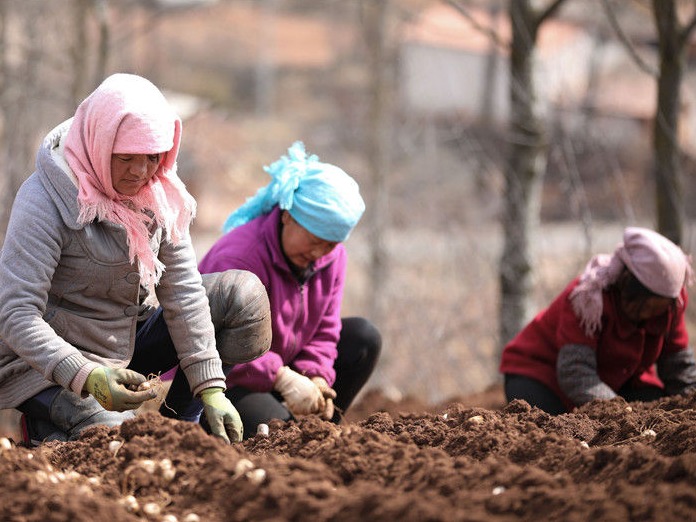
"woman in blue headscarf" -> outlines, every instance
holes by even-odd
[[[373,371],[381,348],[381,335],[370,322],[362,318],[340,318],[346,271],[346,251],[343,244],[363,214],[365,207],[356,182],[339,167],[319,161],[317,156],[307,154],[301,141],[289,147],[288,154],[265,169],[271,177],[270,183],[229,216],[224,227],[225,235],[218,240],[198,265],[203,274],[233,268],[254,272],[266,287],[271,305],[272,327],[272,348],[263,356],[251,362],[236,365],[227,376],[227,395],[242,416],[245,436],[254,436],[258,424],[274,419],[289,420],[294,416],[313,414],[338,422]]]

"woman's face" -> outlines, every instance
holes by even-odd
[[[128,196],[133,196],[139,192],[153,176],[157,170],[164,155],[162,154],[112,154],[111,159],[111,176],[113,188],[120,194]]]
[[[668,311],[670,307],[674,305],[676,299],[658,296],[652,296],[644,299],[633,301],[628,301],[624,300],[622,303],[623,310],[625,314],[631,321],[638,322],[645,321],[664,314]]]
[[[287,211],[282,211],[281,218],[283,225],[281,237],[281,242],[283,250],[290,262],[302,269],[306,268],[316,260],[332,251],[338,243],[324,240],[312,234],[296,222]]]

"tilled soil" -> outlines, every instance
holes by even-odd
[[[571,414],[552,417],[519,401],[495,410],[455,403],[436,412],[376,412],[361,420],[349,420],[338,426],[312,418],[289,423],[271,423],[269,436],[257,435],[244,443],[228,445],[206,434],[198,425],[167,419],[149,411],[117,428],[96,427],[85,432],[80,440],[67,443],[52,442],[34,449],[13,445],[0,453],[2,520],[25,521],[211,521],[285,520],[310,521],[435,521],[550,520],[577,521],[695,520],[696,514],[696,395],[644,404],[628,404],[621,399],[592,403]]]

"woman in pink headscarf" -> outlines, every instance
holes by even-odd
[[[624,230],[623,241],[612,255],[600,254],[592,259],[581,276],[573,280],[548,308],[539,313],[504,349],[500,369],[505,377],[505,390],[508,401],[521,399],[551,414],[564,413],[595,399],[610,399],[620,396],[629,401],[651,401],[666,395],[683,393],[696,387],[696,361],[688,342],[685,314],[688,298],[686,286],[691,283],[692,275],[689,257],[676,245],[656,232],[644,228],[630,227]]]
[[[166,405],[181,414],[200,401],[214,434],[226,440],[242,440],[240,416],[224,394],[226,373],[233,365],[262,355],[270,346],[270,322],[267,295],[258,278],[247,272],[231,271],[201,277],[188,231],[197,206],[176,173],[182,126],[180,119],[161,93],[149,80],[131,74],[116,74],[108,78],[80,104],[74,116],[54,129],[45,139],[37,155],[36,170],[17,192],[0,258],[0,408],[16,408],[23,412],[24,440],[35,443],[48,439],[75,439],[84,428],[95,424],[116,425],[133,416],[133,410],[154,397],[155,390],[139,388],[149,374],[158,374],[178,365],[181,370],[172,386],[177,398]]]

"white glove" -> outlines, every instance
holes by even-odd
[[[274,390],[278,391],[282,396],[288,409],[295,415],[305,415],[315,413],[323,412],[325,405],[325,400],[322,393],[312,380],[298,373],[286,366],[282,366],[279,371],[274,384]]]
[[[321,413],[321,417],[326,420],[331,420],[333,417],[335,409],[333,402],[337,395],[335,391],[328,384],[324,378],[316,376],[310,379],[315,384],[322,394],[325,400],[325,407]]]

